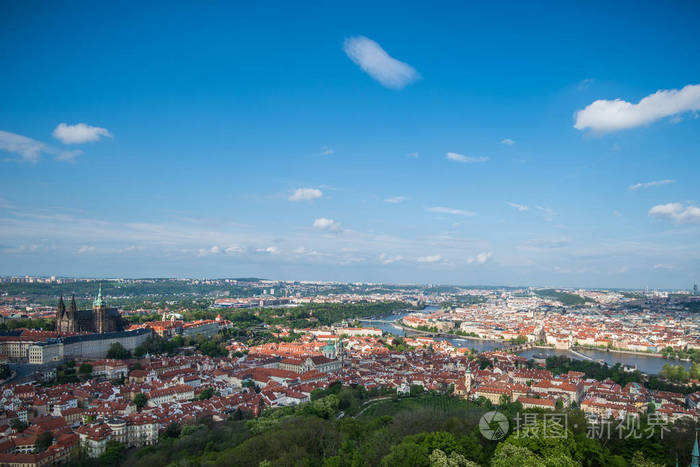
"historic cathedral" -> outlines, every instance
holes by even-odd
[[[108,308],[102,299],[101,286],[97,298],[94,300],[92,310],[78,310],[76,304],[74,294],[71,300],[70,306],[67,311],[62,295],[59,301],[56,318],[56,330],[60,333],[78,333],[83,332],[102,333],[124,331],[124,324],[116,308]]]

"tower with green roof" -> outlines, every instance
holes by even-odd
[[[102,296],[101,288],[101,284],[100,284],[97,297],[93,302],[93,314],[95,321],[95,331],[98,333],[103,333],[107,331],[105,329],[107,321],[107,308]]]

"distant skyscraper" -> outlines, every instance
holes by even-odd
[[[693,287],[693,295],[698,295],[698,286],[696,282]]]

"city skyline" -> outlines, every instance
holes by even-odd
[[[436,11],[416,4],[339,6],[323,3],[313,15],[290,6],[175,5],[168,11],[151,4],[135,10],[109,5],[36,5],[28,3],[3,5],[5,28],[0,29],[0,61],[6,65],[0,76],[0,275],[45,275],[89,277],[261,277],[283,280],[615,288],[690,289],[700,266],[700,189],[697,182],[700,129],[700,76],[697,4],[622,3],[596,7],[580,4],[537,9],[526,5],[449,6]]]

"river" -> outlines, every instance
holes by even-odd
[[[618,362],[624,365],[636,366],[640,371],[649,374],[658,374],[666,362],[676,365],[682,365],[686,368],[690,367],[692,363],[664,359],[659,357],[624,353],[612,351],[582,349],[578,351],[596,361],[603,360],[611,366]],[[446,340],[458,347],[464,347],[481,351],[488,351],[496,349],[503,345],[499,342],[467,338],[456,338],[436,337],[435,340]],[[558,355],[581,360],[585,358],[568,350],[562,350],[535,348],[518,353],[523,357],[532,358],[535,354]],[[407,333],[400,327],[389,322],[379,323],[369,321],[360,323],[366,327],[380,328],[387,333],[404,337]],[[396,321],[413,312],[403,312],[384,316],[378,319],[384,321]],[[421,312],[430,314],[440,308],[436,306],[428,306]]]

